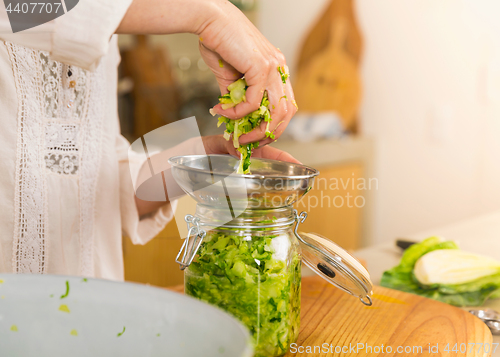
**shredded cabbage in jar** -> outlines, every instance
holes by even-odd
[[[208,233],[198,252],[198,256],[185,272],[185,293],[224,309],[242,322],[251,332],[255,348],[256,356],[279,356],[286,353],[291,343],[295,342],[299,334],[300,312],[301,260],[297,249],[291,249],[289,238],[285,235],[235,235],[224,232],[224,228]]]

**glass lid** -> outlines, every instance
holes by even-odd
[[[297,233],[298,224],[305,215],[302,213],[297,224],[295,232],[300,244],[303,262],[317,274],[330,283],[344,291],[354,296],[358,297],[363,304],[370,306],[372,305],[371,295],[373,286],[368,272],[359,261],[346,251],[331,241],[320,235],[315,233]]]

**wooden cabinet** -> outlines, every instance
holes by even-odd
[[[363,186],[363,169],[360,163],[343,164],[345,165],[317,167],[321,174],[316,178],[313,188],[295,207],[299,212],[306,211],[308,216],[305,222],[300,225],[299,231],[312,232],[322,235],[346,249],[357,249],[360,245],[362,210],[365,202]]]
[[[145,245],[133,245],[128,237],[124,237],[124,243],[123,247],[124,253],[125,275],[125,280],[135,282],[145,283],[157,286],[165,287],[175,285],[183,284],[183,272],[179,269],[179,265],[175,262],[175,258],[182,244],[182,240],[178,237],[174,239],[165,238],[160,235]],[[177,229],[174,220],[166,227],[165,231],[172,231]]]
[[[360,183],[363,178],[363,167],[361,163],[350,163],[341,165],[316,167],[320,170],[320,175],[315,181],[313,189],[295,207],[299,212],[304,211],[308,212],[308,217],[305,223],[301,224],[300,231],[317,233],[322,235],[346,249],[357,249],[360,245],[362,207],[358,207],[363,201],[363,191]],[[164,287],[178,285],[183,283],[183,274],[175,260],[177,254],[183,242],[179,235],[175,221],[173,219],[157,237],[145,245],[133,245],[128,238],[124,237],[124,253],[125,277],[127,281],[139,282]],[[183,219],[184,215],[195,211],[195,201],[187,196],[179,200],[176,216],[184,224]]]
[[[164,287],[183,284],[183,274],[175,260],[177,254],[180,249],[183,242],[179,235],[175,219],[168,223],[164,230],[154,239],[144,245],[134,245],[127,236],[123,238],[123,247],[125,271],[125,280],[135,282],[145,283],[158,286]],[[195,205],[194,200],[188,197],[184,197],[179,200],[175,216],[177,220],[181,219],[181,224],[184,224],[183,218],[185,214],[194,213]]]

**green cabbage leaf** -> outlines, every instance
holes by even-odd
[[[414,268],[417,261],[426,254],[432,251],[440,249],[459,249],[455,242],[451,241],[442,241],[437,237],[432,237],[411,246],[404,253],[399,265],[391,269],[384,272],[381,281],[382,286],[402,291],[419,295],[446,303],[456,306],[481,306],[487,299],[500,297],[500,274],[496,274],[484,277],[468,282],[460,284],[442,284],[422,285],[416,278],[414,272]]]

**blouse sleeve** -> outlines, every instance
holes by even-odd
[[[107,1],[97,0],[81,0],[71,11],[47,23],[18,33],[12,33],[7,13],[5,7],[0,6],[0,39],[11,42],[27,47],[49,52],[53,60],[91,70],[95,68],[100,58],[108,52],[110,38],[114,33],[121,22],[132,0],[111,0]]]
[[[135,197],[134,186],[132,180],[136,180],[140,169],[145,162],[145,159],[139,155],[129,157],[128,153],[129,143],[123,136],[119,135],[117,139],[117,151],[119,162],[120,188],[120,199],[121,217],[123,233],[131,239],[134,244],[145,244],[161,232],[165,227],[168,222],[172,220],[177,203],[176,201],[166,204],[153,213],[143,217],[139,217],[135,201]]]

